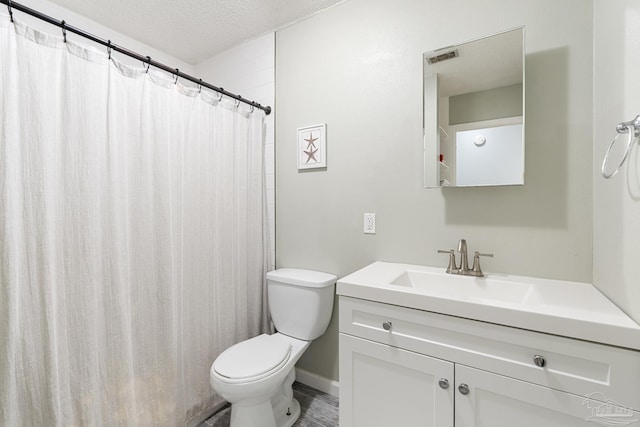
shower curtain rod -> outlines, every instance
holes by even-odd
[[[162,63],[152,60],[150,56],[144,56],[115,44],[108,40],[104,40],[85,31],[69,25],[64,20],[60,21],[47,15],[11,0],[0,0],[0,3],[7,5],[11,21],[13,22],[13,9],[20,11],[39,19],[61,28],[66,42],[66,31],[71,32],[104,46],[107,47],[108,52],[115,51],[141,61],[148,66],[152,66],[170,73],[176,76],[176,82],[179,77],[197,84],[201,87],[205,87],[223,95],[262,110],[268,115],[271,113],[271,107],[262,105],[244,98],[228,91],[221,87],[215,86],[180,71],[176,68],[172,68]]]

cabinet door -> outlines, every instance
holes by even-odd
[[[453,427],[454,372],[453,363],[340,333],[340,427],[389,427],[393,426],[412,427]],[[439,383],[441,379],[448,381],[449,387],[442,387]]]
[[[640,418],[638,413],[631,410],[615,406],[615,402],[607,401],[605,396],[600,393],[585,397],[564,392],[457,364],[455,370],[456,380],[455,423],[456,427],[537,427],[594,427],[594,425],[627,425],[637,422]],[[458,388],[465,384],[469,391],[465,394]]]

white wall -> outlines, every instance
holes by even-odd
[[[435,251],[455,247],[459,238],[467,238],[469,249],[495,253],[495,258],[483,261],[484,271],[591,282],[592,278],[592,3],[584,0],[394,0],[351,0],[276,33],[276,84],[278,107],[276,118],[276,169],[277,266],[309,268],[345,275],[377,259],[446,267],[447,259]],[[526,181],[523,187],[422,189],[422,52],[462,42],[526,24]],[[327,171],[298,172],[296,168],[295,128],[327,122]],[[336,380],[338,360],[337,324],[335,316],[327,334],[314,343],[300,362],[300,368]],[[362,235],[363,212],[377,212],[377,235]]]
[[[270,33],[253,39],[219,54],[195,66],[195,74],[217,86],[222,87],[247,99],[253,100],[264,106],[271,106],[274,111],[266,117],[265,162],[267,197],[267,205],[270,234],[271,269],[275,264],[275,176],[274,149],[275,83],[275,33]]]
[[[151,56],[153,60],[158,61],[173,68],[177,68],[188,74],[192,74],[194,70],[192,65],[177,59],[163,52],[108,28],[67,9],[46,0],[26,0],[19,3],[48,15],[58,20],[63,20],[70,25],[90,33],[102,39],[110,40],[115,44],[146,56]],[[13,10],[14,18],[23,22],[41,31],[62,36],[61,29],[17,10]],[[76,41],[80,43],[91,44],[106,51],[106,48],[67,31],[67,39]],[[113,53],[114,57],[125,63],[143,66],[140,62],[121,54]],[[1,5],[0,13],[8,13],[5,5]]]
[[[449,125],[451,125],[497,119],[508,117],[522,116],[523,112],[523,85],[522,83],[475,92],[471,92],[449,97],[449,104],[450,112],[449,117]]]
[[[524,157],[522,139],[522,124],[509,124],[505,125],[468,130],[456,130],[452,127],[456,150],[456,177],[455,184],[461,186],[499,185],[503,184],[518,185],[523,183]],[[475,144],[478,137],[483,137],[487,141],[479,146]]]
[[[594,200],[593,204],[594,220],[594,284],[614,302],[635,320],[640,323],[640,274],[638,267],[640,260],[640,150],[636,142],[628,163],[615,178],[605,180],[600,174],[600,166],[605,152],[615,133],[615,124],[630,120],[640,113],[640,3],[636,0],[594,0]],[[614,169],[621,157],[620,151],[616,151],[607,170]],[[626,138],[622,138],[620,146],[626,144]]]

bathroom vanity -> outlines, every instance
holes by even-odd
[[[640,424],[640,327],[590,284],[489,274],[482,278],[446,275],[442,269],[401,264],[376,262],[338,281],[340,324],[340,427],[433,426],[551,427]]]

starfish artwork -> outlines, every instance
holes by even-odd
[[[309,149],[303,152],[307,155],[307,160],[304,162],[308,164],[312,159],[316,164],[318,161],[315,156],[315,155],[318,150],[317,148],[313,149]]]
[[[304,139],[304,141],[308,142],[307,146],[307,150],[309,150],[311,148],[316,148],[315,143],[318,139],[319,138],[313,138],[313,134],[311,131],[308,139]]]
[[[299,170],[306,169],[317,169],[326,168],[327,163],[326,144],[326,124],[323,123],[318,125],[302,127],[297,129],[297,164]]]

